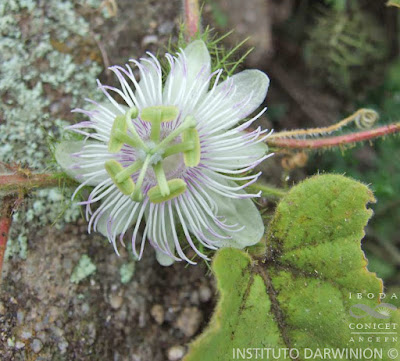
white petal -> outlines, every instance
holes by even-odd
[[[55,157],[58,163],[69,176],[82,183],[83,182],[89,180],[86,184],[89,185],[94,186],[109,178],[105,170],[103,162],[96,162],[97,165],[89,166],[91,162],[86,158],[72,156],[76,153],[82,152],[82,155],[89,151],[83,148],[86,146],[103,146],[103,143],[91,141],[62,141],[56,146]],[[91,173],[95,173],[96,172],[99,174],[91,176]],[[96,159],[94,155],[92,159]]]
[[[206,91],[207,91],[211,69],[211,59],[207,48],[204,42],[199,39],[190,43],[173,63],[172,68],[167,78],[163,94],[163,99],[165,104],[178,105],[182,105],[189,104],[192,108]]]
[[[162,104],[162,78],[161,67],[158,61],[151,59],[141,59],[141,61],[139,62],[132,60],[138,67],[140,72],[140,81],[137,87],[136,86],[135,96],[140,104],[140,108],[153,106]]]
[[[269,77],[264,73],[258,70],[250,69],[252,70],[245,70],[231,77],[236,90],[230,99],[233,106],[243,103],[243,104],[247,103],[241,110],[241,116],[243,118],[255,111],[263,102],[267,94],[270,82]],[[223,88],[226,81],[219,85],[219,87]],[[243,101],[249,97],[250,102],[245,102]]]
[[[253,201],[247,198],[240,199],[236,199],[225,197],[215,192],[209,191],[208,192],[217,205],[218,209],[218,214],[226,225],[228,226],[237,225],[230,230],[222,229],[215,225],[213,227],[214,231],[222,235],[230,236],[230,239],[219,239],[211,234],[207,234],[208,238],[216,242],[217,247],[232,247],[241,249],[258,243],[264,234],[264,224],[259,211]],[[222,180],[220,182],[232,187],[236,186],[236,183],[232,181]],[[245,191],[239,191],[238,194],[245,194]]]
[[[130,109],[127,105],[118,103],[119,107],[120,107],[124,110],[123,114],[119,108],[115,107],[115,105],[108,101],[103,101],[105,102],[93,102],[88,106],[89,110],[97,110],[101,112],[106,114],[106,115],[111,117],[112,120],[114,120],[117,115],[124,114]],[[110,125],[112,126],[113,121]]]
[[[174,259],[164,253],[157,250],[156,251],[156,258],[160,265],[163,266],[167,267],[172,265],[175,262]]]
[[[262,141],[257,142],[251,140],[250,134],[243,132],[239,132],[233,136],[224,137],[217,141],[213,142],[211,137],[209,143],[204,145],[204,151],[206,151],[206,159],[202,162],[207,165],[210,161],[215,166],[225,169],[239,169],[247,166],[251,163],[257,162],[260,159],[268,152],[268,146]]]
[[[166,237],[167,237],[167,241],[171,251],[174,252],[175,250],[175,245],[172,231],[171,224],[168,220],[169,219],[165,219],[165,228],[164,226]],[[156,258],[160,265],[165,266],[170,266],[175,262],[174,259],[163,252],[156,250]]]
[[[97,224],[97,231],[104,235],[106,237],[110,239],[107,227],[107,225],[110,219],[110,216],[112,216],[111,229],[111,235],[120,235],[124,231],[126,232],[137,220],[139,212],[137,211],[138,207],[134,208],[136,204],[133,201],[125,203],[127,200],[128,196],[123,196],[121,199],[121,204],[123,201],[126,205],[123,210],[116,214],[116,206],[119,202],[107,209],[100,217]],[[131,213],[134,212],[134,214]]]
[[[208,132],[216,132],[225,129],[231,128],[258,108],[263,102],[266,96],[270,82],[268,76],[264,73],[258,70],[245,70],[233,76],[220,84],[203,99],[197,110],[198,116],[201,123],[206,125]]]
[[[86,121],[68,127],[70,130],[75,131],[78,129],[78,134],[80,129],[94,129],[97,134],[101,135],[103,142],[108,142],[113,124],[115,119],[117,115],[125,114],[129,109],[126,105],[117,104],[118,108],[111,102],[95,102],[91,100],[87,100],[90,102],[86,109],[74,109],[73,112],[80,113],[90,117],[91,124],[86,125]],[[96,137],[96,134],[90,133],[89,137]]]
[[[170,220],[170,216],[168,207],[164,205],[159,204],[157,205],[151,205],[146,210],[145,215],[146,223],[149,228],[147,236],[159,249],[155,248],[156,256],[157,261],[163,266],[169,266],[174,263],[174,259],[166,253],[171,252],[173,255],[175,251],[175,245],[172,227]]]

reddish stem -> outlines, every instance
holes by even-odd
[[[275,138],[267,139],[267,144],[274,147],[297,149],[313,149],[326,148],[344,145],[368,140],[399,132],[400,132],[400,123],[396,123],[369,130],[338,136],[329,137],[317,139],[303,139],[281,138]]]
[[[184,20],[186,32],[186,36],[187,40],[189,40],[195,37],[199,30],[200,22],[200,11],[199,4],[198,0],[184,0],[184,15],[185,19]]]
[[[344,135],[317,139],[304,139],[282,138],[271,138],[267,139],[266,143],[272,147],[286,149],[316,149],[334,147],[345,145],[372,139],[395,133],[400,132],[400,123],[396,123],[356,133],[352,133]],[[61,181],[65,182],[69,185],[74,185],[77,183],[61,173],[47,174],[44,173],[40,174],[25,173],[22,171],[14,174],[0,175],[0,192],[7,194],[17,194],[15,193],[25,194],[36,188],[57,187]]]
[[[15,196],[6,196],[2,199],[2,203],[0,207],[0,283],[1,281],[1,275],[3,263],[9,232],[11,226],[12,220],[12,212],[15,201]]]
[[[0,175],[0,191],[4,192],[7,194],[19,193],[20,192],[25,193],[35,188],[43,188],[55,186],[59,186],[58,185],[60,181],[57,174],[33,174],[15,173],[17,174]]]

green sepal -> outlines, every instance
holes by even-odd
[[[122,193],[126,195],[130,195],[134,192],[135,188],[135,184],[133,181],[130,177],[121,182],[117,182],[116,177],[118,174],[124,170],[123,166],[118,162],[117,161],[112,159],[105,162],[105,168],[107,172],[110,176],[114,183]]]
[[[153,106],[142,109],[141,114],[141,119],[148,122],[153,123],[168,122],[173,120],[177,118],[179,111],[176,106]]]
[[[201,154],[200,141],[198,133],[196,129],[194,128],[189,128],[183,132],[182,137],[183,143],[191,143],[194,145],[193,149],[183,152],[184,160],[185,165],[188,167],[194,167],[198,165],[200,161]]]
[[[108,149],[110,153],[116,153],[121,150],[122,146],[123,146],[124,142],[121,138],[120,134],[126,134],[128,126],[125,117],[125,115],[118,115],[115,119],[111,130],[111,134],[110,139],[108,145]]]
[[[177,197],[185,192],[187,187],[186,183],[181,179],[173,179],[168,181],[168,185],[170,192],[171,193],[167,196],[162,196],[160,188],[158,185],[153,187],[149,190],[147,194],[149,198],[149,200],[153,203],[160,203],[174,198]]]

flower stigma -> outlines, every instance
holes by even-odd
[[[196,128],[196,119],[192,116],[186,116],[182,123],[163,138],[161,132],[163,124],[176,120],[179,115],[178,107],[161,105],[143,108],[139,114],[138,108],[132,107],[123,115],[116,116],[112,127],[108,148],[110,153],[119,153],[125,144],[137,151],[138,159],[125,168],[117,160],[112,159],[105,162],[105,168],[113,182],[122,193],[131,197],[133,201],[138,202],[142,201],[144,197],[142,189],[143,182],[150,166],[154,173],[158,184],[148,190],[147,194],[151,203],[160,203],[177,197],[185,192],[187,186],[184,180],[177,178],[168,180],[164,170],[163,162],[165,158],[182,153],[184,162],[187,167],[194,167],[199,164],[201,152],[199,136]],[[148,139],[142,139],[138,133],[132,121],[137,118],[151,125],[151,130]],[[141,170],[135,184],[132,175]],[[175,142],[179,136],[182,142]],[[174,163],[169,162],[169,167]]]

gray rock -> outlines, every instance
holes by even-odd
[[[32,347],[33,352],[38,353],[42,350],[43,346],[42,342],[38,339],[35,338],[32,342],[31,345],[31,349]]]
[[[163,22],[158,28],[159,33],[165,35],[165,34],[169,34],[173,31],[174,27],[174,23],[170,21],[166,21],[168,22]]]
[[[17,341],[15,345],[15,346],[17,349],[21,349],[25,347],[25,343],[21,342],[22,341]]]
[[[32,336],[32,332],[30,330],[24,329],[21,333],[21,338],[24,340],[29,340]]]
[[[173,347],[169,348],[167,353],[169,361],[176,361],[181,360],[185,353],[185,348],[182,346],[177,345],[175,346],[171,346]]]
[[[69,345],[69,343],[65,340],[62,341],[58,343],[58,347],[60,351],[61,354],[65,354]]]
[[[158,41],[158,37],[155,35],[146,35],[143,39],[141,43],[142,46],[145,47],[150,44],[156,44]]]
[[[176,327],[182,331],[186,337],[190,337],[194,335],[197,331],[199,327],[203,317],[201,312],[198,308],[194,307],[186,307],[179,316],[176,323]]]
[[[113,309],[115,309],[115,310],[120,308],[123,302],[123,297],[119,295],[112,295],[110,298],[110,304]]]
[[[152,307],[150,312],[155,321],[160,325],[164,322],[164,318],[165,314],[164,310],[162,306],[158,304],[157,304]]]
[[[199,289],[199,293],[200,301],[206,303],[204,302],[208,302],[211,298],[212,296],[212,292],[210,288],[206,286],[202,285]]]

